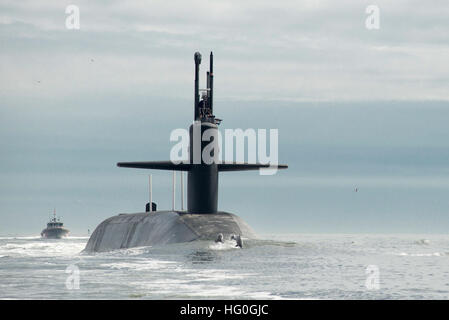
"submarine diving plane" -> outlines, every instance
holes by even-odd
[[[207,89],[200,101],[199,88],[199,67],[201,63],[201,54],[197,51],[194,55],[195,67],[194,102],[194,122],[189,129],[189,162],[176,164],[170,161],[128,162],[120,162],[116,165],[120,167],[177,171],[186,171],[188,175],[187,188],[187,211],[157,211],[155,203],[148,204],[146,212],[127,214],[120,214],[109,218],[100,223],[92,234],[86,246],[85,251],[90,252],[97,252],[142,246],[150,246],[174,243],[188,242],[196,240],[216,240],[221,233],[222,238],[230,239],[243,238],[252,239],[256,238],[254,231],[240,218],[236,215],[228,212],[218,211],[218,180],[219,172],[253,170],[273,167],[269,164],[251,163],[221,163],[217,161],[210,162],[203,159],[194,159],[195,152],[203,153],[204,148],[212,143],[215,151],[219,149],[217,139],[205,142],[201,138],[206,130],[211,130],[218,134],[218,126],[221,120],[216,118],[213,114],[213,54],[210,52],[210,69],[207,75]],[[285,169],[288,165],[277,165],[277,169]],[[198,130],[200,134],[194,134]]]

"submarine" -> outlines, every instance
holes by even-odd
[[[117,167],[164,170],[187,172],[187,210],[178,210],[158,211],[156,204],[152,202],[147,204],[145,212],[116,215],[105,220],[99,224],[90,237],[84,251],[89,252],[101,252],[133,247],[150,246],[205,240],[215,241],[218,234],[227,239],[254,239],[258,237],[248,224],[235,214],[222,211],[218,211],[218,181],[220,172],[255,170],[266,168],[273,168],[273,164],[249,163],[228,163],[218,161],[217,156],[214,152],[218,147],[217,134],[221,119],[216,118],[213,113],[214,74],[213,69],[213,52],[210,53],[210,67],[207,73],[207,87],[200,98],[199,89],[199,68],[203,57],[197,51],[194,55],[195,68],[194,89],[194,121],[189,130],[189,158],[179,163],[170,161],[118,162]],[[210,150],[211,144],[213,148],[210,154],[215,160],[211,162],[196,155]],[[206,130],[212,132],[210,141],[203,141],[202,136]],[[277,169],[285,169],[289,166],[276,164]]]

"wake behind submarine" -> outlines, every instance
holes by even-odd
[[[172,161],[122,162],[116,164],[120,167],[177,171],[186,171],[188,176],[187,187],[187,211],[157,211],[155,203],[148,204],[146,212],[116,215],[105,220],[93,231],[84,251],[89,252],[101,252],[124,248],[160,245],[174,243],[188,242],[196,240],[216,240],[218,234],[227,239],[237,236],[250,239],[256,238],[254,231],[240,218],[235,214],[217,211],[218,197],[218,172],[233,171],[258,170],[262,168],[269,168],[271,164],[249,163],[222,163],[217,160],[207,164],[202,157],[197,158],[195,154],[202,154],[206,146],[213,144],[213,150],[218,150],[218,141],[212,138],[218,135],[212,135],[211,141],[202,141],[203,131],[210,130],[218,134],[218,126],[221,120],[216,118],[213,114],[213,53],[210,54],[210,69],[207,75],[207,88],[200,101],[199,90],[199,66],[201,62],[201,54],[197,51],[194,56],[195,66],[194,109],[194,122],[189,129],[189,160],[175,165]],[[285,169],[288,165],[277,165],[277,169]]]

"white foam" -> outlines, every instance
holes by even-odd
[[[426,239],[422,239],[415,241],[415,244],[422,245],[428,245],[430,244],[430,240]]]
[[[76,242],[52,241],[44,241],[23,242],[7,243],[1,246],[0,247],[0,253],[5,254],[17,256],[29,256],[33,257],[46,256],[69,256],[76,255],[85,248],[85,242]]]
[[[410,253],[402,252],[400,253],[393,253],[396,255],[403,256],[420,257],[426,257],[437,256],[439,257],[444,256],[447,254],[438,252],[428,253]]]
[[[147,260],[136,262],[124,262],[108,263],[102,264],[99,266],[115,269],[126,269],[139,271],[148,270],[161,269],[165,268],[169,265],[173,264],[176,262],[168,261],[155,260],[145,259]]]
[[[9,236],[5,237],[0,237],[0,240],[26,240],[35,239],[39,239],[42,237],[40,236]]]
[[[247,250],[234,251],[234,242],[216,244],[212,241],[204,241],[158,247],[141,247],[94,254],[86,257],[78,254],[85,247],[86,239],[47,240],[36,237],[25,239],[4,239],[0,241],[0,284],[4,290],[0,290],[0,298],[74,298],[73,293],[64,291],[65,268],[75,260],[80,270],[82,288],[76,297],[104,299],[137,298],[202,299],[218,298],[227,299],[352,299],[389,299],[394,298],[405,299],[416,298],[445,299],[449,293],[446,278],[449,268],[446,259],[449,255],[449,235],[327,235],[302,235],[285,237],[298,245],[277,245],[277,241],[269,242],[246,241]],[[379,265],[382,289],[375,292],[364,290],[366,265],[374,264]],[[357,246],[347,245],[352,241],[357,241]]]
[[[219,242],[214,243],[210,245],[209,244],[209,249],[214,250],[225,250],[240,249],[240,248],[236,246],[236,242],[231,240],[225,240],[223,243]]]

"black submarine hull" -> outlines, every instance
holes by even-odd
[[[214,241],[221,232],[225,239],[230,239],[231,235],[239,235],[243,238],[254,239],[257,237],[253,230],[239,217],[231,213],[223,212],[219,212],[208,214],[193,214],[180,211],[158,211],[156,212],[148,212],[128,214],[121,214],[109,218],[103,221],[95,230],[92,234],[84,250],[86,252],[102,252],[119,249],[146,246],[152,246],[176,243],[188,242],[198,240],[209,240]]]

